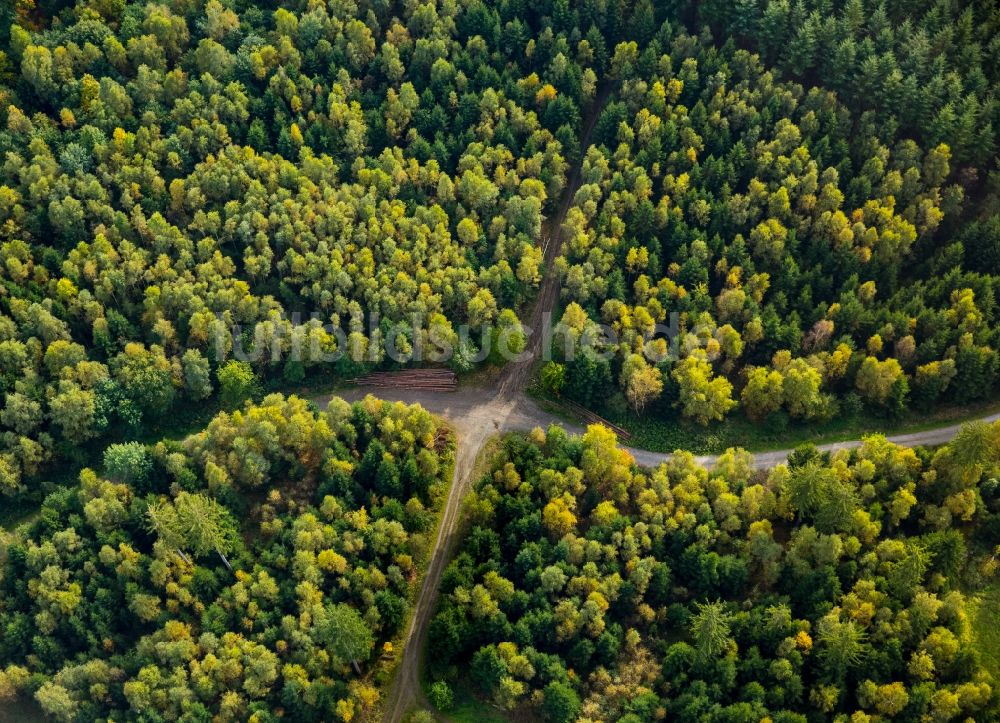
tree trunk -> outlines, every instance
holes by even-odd
[[[174,550],[178,556],[187,564],[191,564],[190,559],[186,556],[184,552],[178,548]]]
[[[230,563],[224,554],[216,546],[215,550],[221,559],[224,563],[227,569],[231,572],[234,571]]]
[[[352,664],[356,673],[359,677],[362,676],[362,672],[358,663],[357,660],[356,660],[352,658]]]

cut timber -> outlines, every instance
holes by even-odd
[[[457,377],[453,371],[446,369],[413,369],[388,372],[373,372],[362,377],[350,380],[358,385],[379,388],[389,388],[418,389],[432,391],[448,392],[453,391],[457,388]]]

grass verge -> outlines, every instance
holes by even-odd
[[[598,405],[593,411],[632,434],[627,445],[664,454],[681,448],[696,454],[718,454],[731,447],[740,447],[756,452],[793,448],[804,443],[819,444],[857,439],[876,433],[891,435],[919,432],[981,418],[1000,411],[1000,401],[992,400],[960,407],[944,407],[927,413],[911,412],[896,420],[865,413],[819,422],[811,422],[778,417],[762,423],[750,421],[739,409],[722,421],[705,427],[683,418],[674,409],[637,415],[630,410]],[[536,385],[528,391],[543,409],[575,424],[580,424],[579,419],[558,401],[541,393]]]
[[[437,714],[441,719],[453,723],[507,723],[511,719],[490,705],[476,698],[470,691],[467,685],[461,689],[454,692],[454,703],[452,709],[445,714]]]

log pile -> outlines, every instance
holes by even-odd
[[[453,371],[446,369],[412,369],[388,372],[374,372],[353,380],[357,385],[380,388],[415,389],[428,391],[447,392],[455,391],[457,384],[457,377]]]
[[[616,435],[620,441],[628,441],[632,435],[620,426],[614,424],[582,406],[568,399],[563,401],[575,414],[583,419],[588,424],[600,424],[612,430]]]

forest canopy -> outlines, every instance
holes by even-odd
[[[971,596],[995,574],[1000,498],[996,477],[1000,460],[1000,424],[966,426],[953,442],[935,451],[904,449],[873,435],[855,450],[824,454],[806,446],[770,471],[755,471],[750,453],[730,449],[710,471],[682,452],[655,469],[640,469],[607,428],[594,425],[581,437],[569,436],[560,426],[508,438],[467,503],[469,530],[443,578],[441,607],[430,627],[428,665],[439,692],[471,688],[502,709],[534,714],[547,721],[636,721],[991,720],[997,718],[996,684],[971,642]]]
[[[217,415],[205,429],[179,442],[111,445],[104,452],[102,469],[83,469],[78,487],[50,494],[34,521],[0,537],[0,703],[19,693],[33,695],[46,715],[60,721],[129,720],[349,720],[373,717],[380,706],[379,661],[399,635],[429,551],[428,535],[450,478],[453,448],[450,433],[422,408],[368,398],[352,405],[336,397],[322,413],[300,398],[270,395],[260,404]]]
[[[717,425],[736,415],[767,429],[868,417],[887,422],[994,402],[1000,377],[1000,10],[992,0],[1,0],[0,5],[0,506],[43,504],[0,533],[0,701],[29,696],[53,719],[370,721],[382,713],[383,689],[425,571],[440,516],[452,477],[455,435],[420,406],[334,399],[324,411],[290,391],[426,362],[465,375],[504,363],[495,341],[527,349],[528,321],[552,312],[558,325],[537,376],[539,392],[642,422]],[[500,710],[548,721],[942,721],[999,719],[996,672],[972,644],[976,596],[994,581],[1000,534],[1000,425],[970,424],[941,449],[904,449],[873,435],[848,452],[800,448],[784,464],[759,472],[745,450],[726,451],[709,470],[683,451],[655,469],[641,469],[604,426],[573,438],[558,426],[504,439],[474,491],[457,555],[445,571],[430,632],[426,698],[441,711],[470,691]],[[411,358],[443,341],[452,352],[441,358]],[[520,374],[495,387],[524,392]]]
[[[668,21],[647,41],[617,44],[609,72],[617,88],[599,116],[581,167],[581,184],[565,221],[563,253],[555,263],[562,282],[562,334],[578,339],[599,323],[615,331],[610,355],[579,354],[554,361],[560,382],[555,390],[587,406],[613,395],[636,410],[664,417],[676,412],[703,424],[722,419],[738,405],[757,423],[778,415],[800,420],[824,420],[862,408],[892,419],[911,409],[926,410],[940,403],[964,404],[991,398],[997,381],[996,232],[995,85],[985,77],[959,112],[949,101],[941,113],[960,113],[966,132],[941,133],[913,124],[931,111],[911,111],[876,91],[864,91],[864,104],[835,84],[801,85],[832,69],[819,49],[805,68],[774,66],[731,39],[720,47],[707,33],[695,35]],[[817,48],[834,43],[826,34],[877,33],[880,43],[892,43],[884,9],[867,12],[852,1],[843,10],[847,19],[829,19],[818,32]],[[961,41],[942,29],[934,67],[954,80],[950,64],[972,54],[970,79],[998,45],[991,35],[981,52],[971,36]],[[739,39],[764,42],[776,54],[797,52],[790,37],[753,34],[750,19]],[[699,19],[736,18],[728,3],[699,4]],[[797,39],[817,22],[815,10],[802,25],[788,20],[788,34]],[[769,24],[789,3],[761,3]],[[653,338],[657,324],[679,328],[673,339]],[[938,3],[924,21],[941,24],[947,3]],[[872,71],[860,52],[848,75]],[[910,33],[925,39],[929,30],[902,26],[898,43]],[[955,35],[969,26],[970,9],[956,23]],[[996,9],[976,11],[996,24]],[[797,2],[788,18],[804,17]]]
[[[1000,369],[995,291],[1000,249],[996,163],[998,14],[991,2],[708,2],[632,0],[444,2],[187,0],[159,2],[21,0],[0,10],[0,488],[8,496],[34,488],[48,466],[118,429],[131,439],[170,409],[231,396],[219,376],[238,349],[254,348],[253,375],[268,388],[284,388],[315,376],[353,379],[368,368],[398,365],[385,351],[390,337],[407,353],[438,337],[454,350],[447,361],[459,372],[502,360],[483,351],[500,332],[517,334],[544,277],[555,277],[562,289],[556,314],[566,335],[579,336],[599,322],[615,332],[615,343],[571,359],[556,355],[542,385],[587,406],[608,402],[659,418],[683,416],[708,425],[739,409],[752,420],[824,420],[865,411],[885,416],[992,398]],[[302,345],[341,357],[333,364],[287,354]],[[562,241],[553,265],[542,254],[551,238]],[[668,344],[655,329],[674,320],[678,331]]]
[[[469,370],[482,342],[459,343],[455,329],[464,322],[479,340],[496,326],[518,328],[516,309],[533,296],[541,277],[540,230],[544,212],[560,194],[578,133],[579,110],[595,92],[595,70],[584,75],[565,39],[550,36],[542,48],[523,22],[501,34],[496,15],[483,5],[294,2],[275,7],[249,2],[29,2],[19,2],[0,32],[0,388],[0,494],[22,492],[50,462],[118,427],[140,431],[151,418],[225,390],[218,374],[238,345],[268,349],[253,359],[255,375],[272,384],[295,384],[314,372],[350,377],[384,361],[385,338],[394,327],[404,351],[432,332],[456,345],[452,366]],[[346,352],[331,371],[317,357],[289,358],[292,341],[327,354]],[[328,327],[344,330],[343,350]]]

